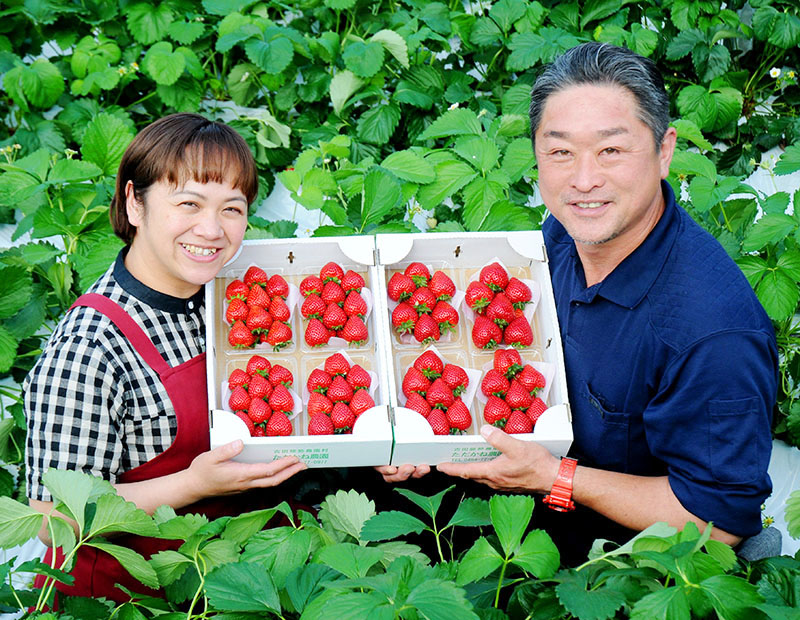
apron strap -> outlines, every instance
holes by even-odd
[[[140,326],[119,304],[100,294],[90,293],[79,296],[69,309],[81,306],[93,308],[111,320],[127,339],[142,358],[152,369],[160,375],[168,371],[170,367],[151,340]]]

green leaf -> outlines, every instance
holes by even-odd
[[[480,620],[473,610],[472,604],[467,601],[464,590],[457,587],[451,581],[439,579],[425,581],[411,590],[406,599],[406,604],[415,607],[420,613],[420,617],[432,620],[452,620],[456,617],[460,620]]]
[[[782,48],[787,50],[800,44],[800,17],[797,16],[788,12],[778,12],[773,21],[768,41],[777,47]]]
[[[263,32],[250,18],[237,13],[233,13],[226,16],[218,25],[217,30],[219,37],[215,45],[216,50],[220,52],[225,52],[229,51],[236,45],[253,37],[263,37]]]
[[[525,538],[521,545],[514,553],[512,563],[522,568],[527,572],[531,573],[540,579],[548,579],[554,575],[560,566],[560,553],[548,534],[542,530],[532,530]]]
[[[14,315],[27,304],[31,296],[33,284],[31,274],[25,269],[21,267],[0,267],[0,319],[6,319]]]
[[[794,538],[800,538],[800,490],[794,490],[789,496],[786,501],[786,519],[788,534]]]
[[[420,520],[403,512],[397,511],[384,511],[370,518],[365,524],[361,532],[361,540],[366,541],[380,541],[393,539],[413,532],[419,534],[428,527]]]
[[[764,212],[769,214],[774,213],[780,214],[784,213],[789,205],[791,198],[787,192],[777,192],[761,200],[761,206]]]
[[[683,58],[689,54],[700,44],[706,43],[703,34],[699,29],[691,28],[680,32],[668,42],[666,53],[666,59],[674,61]]]
[[[145,55],[143,65],[156,83],[162,85],[170,85],[176,82],[183,72],[186,65],[186,58],[181,54],[173,51],[172,45],[166,41],[161,41],[151,46]]]
[[[571,578],[557,585],[555,589],[560,602],[571,616],[585,620],[603,620],[614,617],[616,611],[626,603],[626,597],[622,592],[614,590],[609,587],[587,589],[586,578],[572,574]]]
[[[0,324],[0,373],[8,372],[14,364],[17,355],[18,343],[17,339],[6,326]]]
[[[293,516],[290,508],[286,502],[281,502],[279,506],[273,508],[253,511],[241,514],[234,517],[227,523],[221,537],[223,539],[232,541],[240,544],[244,544],[254,535],[263,529],[267,522],[278,512],[280,512],[290,518]]]
[[[488,501],[477,498],[465,498],[460,504],[448,523],[446,527],[457,526],[483,526],[490,525],[491,521]]]
[[[715,183],[717,176],[716,167],[712,161],[701,154],[687,151],[675,151],[671,162],[670,169],[670,174],[697,175],[703,176]]]
[[[396,179],[390,173],[377,168],[370,171],[364,179],[364,193],[361,212],[361,231],[366,230],[369,226],[379,224],[382,220],[400,201],[402,197],[402,189]]]
[[[508,176],[512,183],[519,181],[536,163],[532,148],[531,142],[526,138],[519,138],[512,141],[507,147],[501,164],[501,168]]]
[[[446,198],[451,196],[473,180],[478,174],[471,166],[460,161],[452,160],[447,160],[434,165],[436,180],[429,184],[421,187],[417,195],[417,200],[424,209],[434,209]]]
[[[55,501],[62,503],[69,509],[67,516],[71,516],[78,524],[80,532],[84,532],[85,522],[85,512],[86,506],[95,491],[95,487],[90,476],[73,470],[61,470],[49,469],[42,477],[44,484],[53,496]]]
[[[209,573],[205,579],[205,593],[214,608],[221,611],[267,613],[280,614],[281,608],[279,596],[269,571],[261,565],[248,563],[232,563],[221,566]]]
[[[138,2],[128,7],[126,12],[128,27],[135,40],[142,44],[147,45],[160,41],[168,34],[168,28],[175,17],[167,4],[153,4],[146,2]]]
[[[784,175],[793,173],[800,170],[800,144],[794,144],[787,147],[785,151],[781,155],[773,170],[776,175]]]
[[[85,292],[96,279],[108,269],[108,265],[114,261],[123,244],[121,240],[108,230],[96,231],[81,234],[76,245],[76,251],[69,257],[78,275],[80,289]]]
[[[493,20],[486,17],[481,17],[476,20],[470,34],[469,39],[470,43],[479,47],[490,47],[500,42],[503,34],[498,26]]]
[[[372,41],[369,42],[355,41],[347,45],[342,54],[346,67],[356,75],[363,78],[368,78],[373,76],[382,68],[384,57],[384,50],[383,46],[380,42]]]
[[[490,7],[489,17],[499,26],[503,33],[508,33],[511,29],[514,23],[522,17],[526,11],[526,3],[522,0],[500,0]]]
[[[117,495],[107,494],[98,498],[95,513],[90,526],[89,534],[93,536],[100,535],[106,535],[112,533],[125,532],[142,536],[158,536],[159,530],[149,515],[134,504]]]
[[[466,553],[462,558],[459,564],[456,582],[459,585],[463,585],[481,580],[499,568],[503,562],[503,557],[490,544],[484,537],[480,537]]]
[[[531,497],[522,495],[510,495],[508,496],[493,496],[490,500],[490,513],[493,525],[501,545],[507,557],[519,546],[522,536],[530,521],[535,501]]]
[[[480,171],[485,173],[496,166],[499,156],[499,151],[496,143],[485,136],[475,136],[471,135],[458,137],[452,150]]]
[[[288,577],[286,583],[286,591],[296,611],[301,614],[308,603],[325,590],[323,584],[335,578],[336,574],[331,568],[320,564],[306,564],[293,571]]]
[[[492,208],[496,203],[504,198],[503,188],[498,182],[479,176],[469,183],[463,190],[464,203],[463,212],[463,222],[468,231],[480,231],[488,218]]]
[[[765,601],[758,593],[756,586],[737,576],[721,574],[704,580],[699,584],[703,592],[710,600],[719,617],[723,618],[746,617],[746,611]]]
[[[90,121],[84,134],[83,143],[81,147],[81,153],[84,159],[97,165],[105,175],[112,176],[116,174],[120,162],[126,148],[133,138],[126,125],[117,117],[105,113],[101,113]]]
[[[787,250],[780,255],[777,262],[778,268],[791,278],[800,283],[800,251],[796,250]]]
[[[356,4],[356,0],[325,0],[324,2],[325,6],[337,11],[347,10],[351,8]]]
[[[23,544],[36,537],[43,523],[44,516],[34,509],[8,497],[2,496],[0,500],[0,547],[7,549]]]
[[[157,588],[160,586],[157,575],[153,567],[149,564],[145,558],[128,547],[124,547],[106,542],[101,542],[96,539],[86,543],[87,546],[93,547],[101,550],[111,555],[136,579],[145,585],[151,588]]]
[[[428,26],[432,30],[440,35],[449,36],[451,33],[451,27],[450,14],[448,8],[445,4],[438,2],[427,2],[421,5],[422,9],[418,14],[418,18]]]
[[[352,579],[366,576],[370,568],[382,559],[383,553],[380,549],[373,547],[363,547],[350,543],[338,543],[323,548],[318,554],[317,558],[322,563]]]
[[[576,37],[562,28],[554,27],[545,27],[540,29],[538,33],[520,33],[512,35],[511,41],[508,46],[511,52],[506,61],[506,68],[512,71],[520,71],[530,68],[539,63],[548,63],[564,52],[580,43]]]
[[[235,12],[240,12],[254,4],[257,0],[202,0],[202,6],[209,14],[221,16],[225,16]]]
[[[64,91],[64,79],[57,67],[49,61],[43,58],[38,58],[21,73],[21,86],[27,101],[36,107],[44,109],[52,107]]]
[[[246,546],[241,560],[259,563],[269,570],[277,588],[282,589],[288,576],[292,571],[306,563],[312,546],[312,534],[307,530],[288,527],[281,527],[262,532],[252,537]]]
[[[247,41],[245,45],[245,51],[249,60],[269,74],[274,75],[283,71],[291,62],[294,56],[294,48],[290,39],[284,36],[279,36],[268,41],[261,38],[254,38]]]
[[[149,562],[156,572],[160,585],[168,585],[174,582],[183,575],[187,568],[193,565],[191,560],[186,556],[174,550],[165,550],[152,555]]]
[[[383,29],[375,33],[369,40],[373,42],[380,43],[398,62],[402,66],[407,69],[410,67],[407,43],[400,34],[392,30]]]
[[[800,300],[800,293],[797,282],[791,277],[781,270],[768,271],[756,287],[756,293],[769,317],[776,321],[782,321],[793,315]]]
[[[634,603],[631,613],[631,620],[691,620],[689,600],[682,586],[672,586],[646,595]]]
[[[407,489],[398,488],[395,490],[426,512],[431,518],[435,518],[441,505],[443,498],[454,486],[452,485],[432,496],[427,496],[416,493]]]
[[[63,159],[59,159],[52,168],[48,177],[48,182],[57,184],[83,182],[94,178],[102,174],[102,170],[93,163],[87,161]]]
[[[436,179],[436,174],[433,166],[427,161],[411,150],[403,150],[393,152],[382,161],[380,166],[390,171],[402,180],[423,184],[430,183]]]
[[[767,214],[760,218],[753,226],[748,233],[743,244],[743,251],[748,252],[761,250],[766,245],[778,243],[794,231],[798,225],[796,220],[790,215],[780,214]]]
[[[693,121],[686,119],[678,119],[670,123],[676,130],[679,138],[688,140],[703,150],[713,150],[713,145],[707,140],[706,140],[698,126]]]
[[[400,120],[401,114],[399,107],[393,103],[388,103],[390,104],[373,106],[363,113],[359,119],[357,125],[357,135],[362,141],[381,146],[388,143]]]
[[[635,52],[645,57],[650,57],[657,47],[659,42],[659,34],[639,24],[635,23],[631,25],[631,32],[628,38],[628,46]]]
[[[336,73],[331,81],[330,87],[330,91],[334,112],[340,116],[345,105],[351,96],[361,88],[363,81],[357,77],[354,73],[348,70],[344,70]]]
[[[167,32],[170,37],[177,42],[183,45],[189,45],[204,35],[204,28],[203,24],[196,21],[187,22],[186,20],[181,22],[172,22],[169,26]]]
[[[476,114],[470,110],[459,108],[447,111],[437,119],[417,137],[418,142],[434,138],[438,138],[459,135],[482,135],[482,128],[480,122]]]
[[[323,523],[327,523],[334,529],[345,533],[357,540],[365,522],[375,514],[375,504],[364,495],[352,490],[347,492],[340,490],[335,494],[328,495],[321,504],[319,518]]]
[[[736,262],[744,274],[751,286],[754,288],[768,270],[769,266],[765,260],[759,256],[754,256],[746,255],[736,259]]]

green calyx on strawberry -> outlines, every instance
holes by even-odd
[[[500,397],[504,397],[510,387],[510,382],[503,374],[491,367],[486,373],[481,383],[481,389],[484,395],[488,397],[493,396]]]
[[[413,363],[413,367],[424,373],[425,377],[432,380],[440,377],[444,368],[444,364],[437,354],[433,350],[429,350],[422,353]]]
[[[511,409],[503,399],[496,396],[489,396],[486,404],[484,408],[484,418],[486,422],[500,428],[504,427],[507,419],[511,414]]]
[[[245,320],[248,314],[249,309],[245,301],[239,297],[235,297],[230,300],[225,315],[226,321],[231,324],[237,320]]]
[[[495,262],[483,267],[479,275],[479,281],[485,284],[494,291],[503,291],[507,286],[509,279],[507,272],[505,270],[499,263]]]
[[[504,327],[514,320],[514,308],[504,293],[498,292],[485,310],[484,316],[494,321],[500,328]]]
[[[341,330],[347,322],[348,318],[344,310],[335,303],[328,304],[322,319],[323,325],[327,328],[336,331]]]
[[[249,288],[245,283],[237,279],[231,282],[226,288],[225,297],[229,302],[237,298],[243,301],[246,300],[249,292]]]
[[[409,276],[417,287],[426,287],[431,277],[428,269],[422,262],[413,262],[408,265],[404,271],[404,275]]]
[[[331,282],[340,283],[344,275],[343,269],[336,262],[328,262],[320,269],[320,279],[325,283]]]
[[[494,369],[498,371],[509,379],[514,378],[523,368],[522,360],[518,351],[514,349],[499,349],[494,352],[493,365]]]
[[[418,317],[418,312],[408,303],[403,301],[398,304],[393,311],[391,319],[394,329],[400,334],[409,333],[413,331]]]
[[[246,373],[252,376],[258,374],[265,377],[268,376],[272,364],[265,357],[258,355],[254,355],[249,358],[246,367]]]
[[[267,332],[270,328],[273,322],[273,317],[263,306],[250,306],[245,323],[248,329],[255,334]]]
[[[266,272],[262,269],[256,266],[250,266],[247,270],[243,278],[244,282],[251,290],[254,286],[265,287],[268,280]]]
[[[409,301],[412,307],[420,314],[431,313],[437,302],[436,298],[432,292],[426,287],[418,287],[412,295]]]

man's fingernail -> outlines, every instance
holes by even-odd
[[[481,426],[480,433],[484,439],[488,440],[495,430],[494,426],[486,424]]]
[[[398,469],[397,468],[392,466],[393,467],[389,467],[389,475],[393,475],[397,473]]]

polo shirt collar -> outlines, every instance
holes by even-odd
[[[128,248],[121,249],[116,259],[113,270],[113,276],[122,288],[131,295],[144,303],[158,310],[174,314],[183,314],[198,313],[203,306],[204,298],[204,288],[190,297],[185,299],[174,297],[160,292],[147,286],[135,278],[125,266],[124,261]]]

